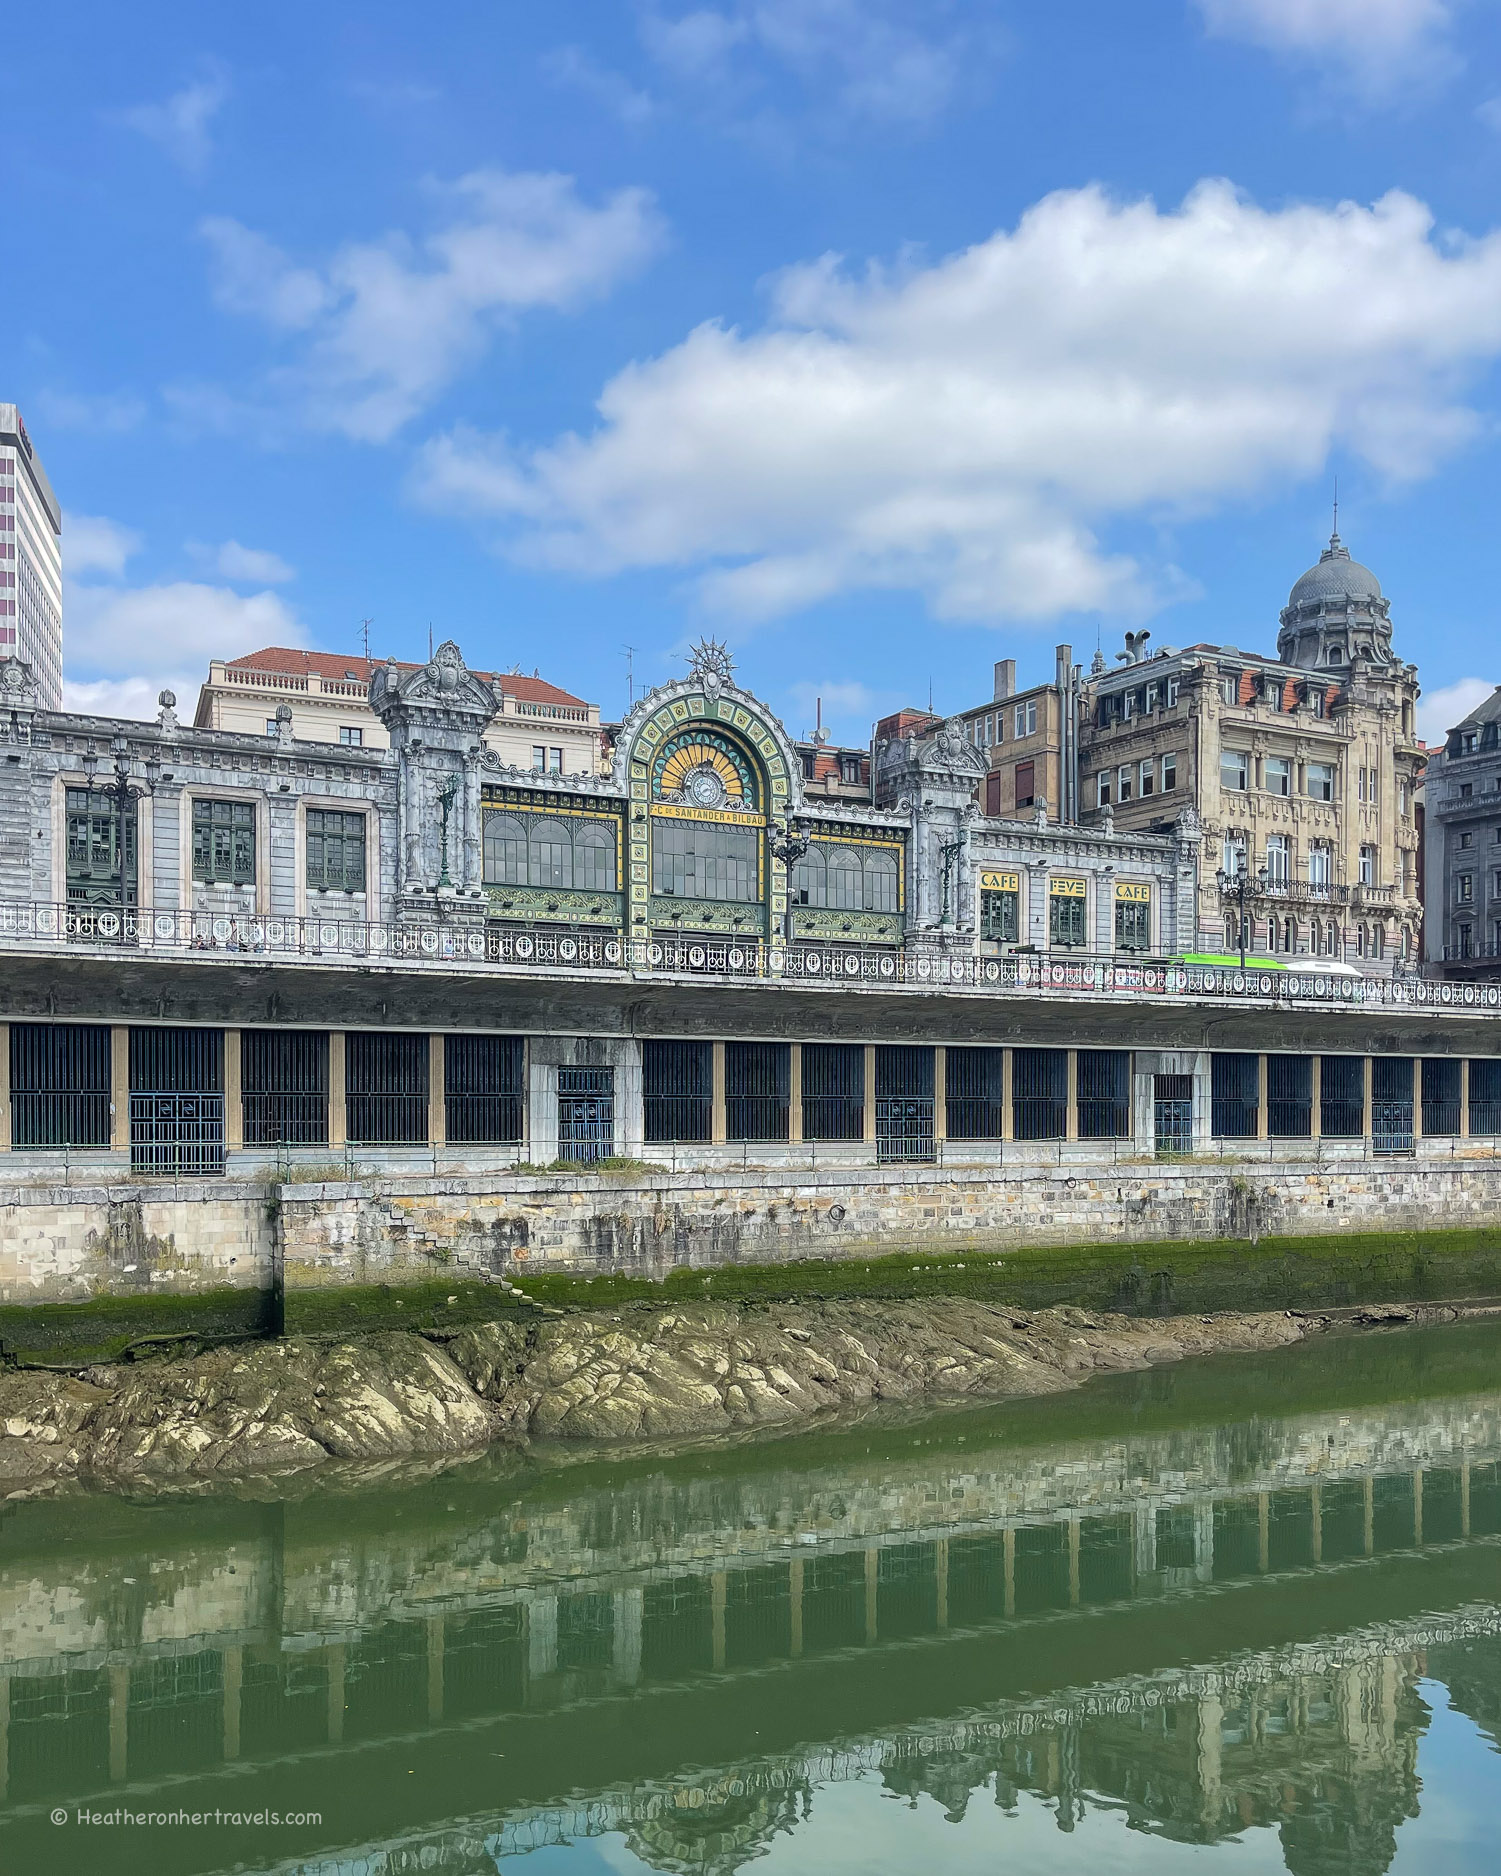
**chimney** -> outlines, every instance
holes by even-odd
[[[1060,644],[1055,648],[1056,668],[1055,682],[1059,688],[1067,689],[1069,682],[1072,664],[1072,654],[1071,645]]]
[[[1014,659],[997,660],[994,666],[994,701],[1004,701],[1015,694],[1016,682],[1016,663]]]

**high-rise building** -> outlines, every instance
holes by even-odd
[[[30,665],[36,680],[41,708],[60,711],[62,704],[62,579],[60,507],[16,405],[0,402],[0,657],[18,657]]]

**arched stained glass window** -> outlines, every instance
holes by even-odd
[[[899,872],[897,857],[892,853],[872,852],[867,855],[864,868],[865,880],[865,908],[870,911],[895,913],[899,908]]]
[[[598,825],[586,823],[575,832],[573,847],[574,885],[581,890],[612,891],[615,887],[615,843],[608,830]]]
[[[487,884],[525,885],[528,875],[526,830],[520,819],[512,815],[489,813],[484,816],[483,850],[484,879]]]
[[[573,861],[573,845],[570,829],[556,820],[539,820],[533,824],[530,834],[530,882],[534,887],[567,888],[574,884]]]

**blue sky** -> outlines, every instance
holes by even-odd
[[[19,401],[68,514],[67,658],[77,700],[147,714],[165,681],[189,698],[209,659],[277,641],[353,650],[368,616],[373,651],[409,657],[452,635],[475,665],[534,670],[621,713],[629,645],[638,684],[669,679],[700,631],[728,638],[744,679],[803,731],[819,695],[838,734],[863,740],[873,714],[909,700],[955,710],[984,698],[995,657],[1040,680],[1062,637],[1084,658],[1145,619],[1159,645],[1211,640],[1270,649],[1287,587],[1322,547],[1336,474],[1343,536],[1391,595],[1399,648],[1420,663],[1434,730],[1501,678],[1492,619],[1501,563],[1495,362],[1501,349],[1501,18],[1489,0],[1051,0],[570,0],[345,7],[79,4],[11,10],[6,37],[0,396]]]

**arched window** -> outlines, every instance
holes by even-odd
[[[1336,921],[1330,920],[1328,927],[1327,936],[1328,942],[1327,947],[1329,956],[1337,959],[1340,955],[1341,949],[1340,930]]]
[[[899,908],[899,875],[898,862],[895,854],[879,852],[868,853],[865,863],[865,907],[871,911],[895,913]]]
[[[1373,927],[1372,944],[1372,956],[1379,960],[1384,958],[1384,943],[1385,935],[1383,926],[1378,924]]]
[[[573,843],[573,878],[576,888],[587,891],[613,891],[616,885],[614,841],[607,829],[586,822],[576,830]]]
[[[519,818],[511,815],[491,813],[484,816],[483,847],[483,868],[485,883],[523,885],[527,882],[527,844],[525,828]]]
[[[1367,931],[1365,926],[1362,922],[1356,929],[1356,952],[1358,957],[1364,958],[1367,954]]]
[[[827,857],[828,903],[831,908],[843,910],[862,910],[864,905],[863,872],[859,853],[851,849],[837,848],[830,851]]]
[[[573,845],[569,829],[557,820],[540,820],[532,825],[529,842],[530,882],[533,886],[548,888],[567,888],[573,886]]]
[[[827,903],[827,871],[824,853],[820,847],[812,846],[795,865],[792,884],[792,895],[794,904],[812,907],[824,907]]]

